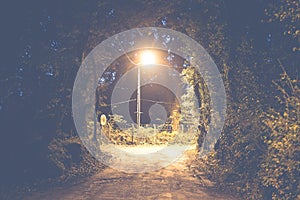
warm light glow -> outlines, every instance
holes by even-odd
[[[156,62],[155,54],[152,52],[148,50],[149,51],[145,51],[141,53],[141,57],[140,62],[142,65],[148,65],[155,64]]]

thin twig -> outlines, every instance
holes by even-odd
[[[279,62],[279,66],[280,66],[284,73],[284,75],[287,79],[290,87],[293,93],[294,93],[294,88],[292,82],[291,84],[291,80],[286,71],[283,65],[279,59],[276,60]]]

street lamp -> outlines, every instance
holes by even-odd
[[[139,134],[140,123],[141,111],[141,101],[140,84],[140,67],[143,66],[148,66],[152,65],[156,63],[156,59],[155,55],[152,51],[148,50],[144,51],[143,51],[140,56],[140,61],[138,67],[138,79],[137,96],[137,134]]]
[[[155,55],[152,51],[148,50],[145,51],[141,53],[140,64],[143,65],[151,65],[156,63],[156,59]]]

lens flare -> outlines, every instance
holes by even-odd
[[[151,65],[156,63],[156,58],[155,54],[151,51],[145,51],[141,53],[140,63],[143,65]]]

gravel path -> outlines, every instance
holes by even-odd
[[[195,150],[189,150],[175,163],[165,168],[147,173],[129,173],[121,172],[111,168],[108,168],[78,184],[66,187],[53,188],[49,191],[36,193],[32,194],[24,199],[39,200],[41,199],[46,200],[98,200],[138,199],[172,199],[207,200],[220,199],[224,200],[228,199],[237,199],[235,198],[221,193],[214,189],[214,184],[208,180],[202,178],[201,180],[194,176],[191,169],[188,167],[190,161],[195,157]]]

